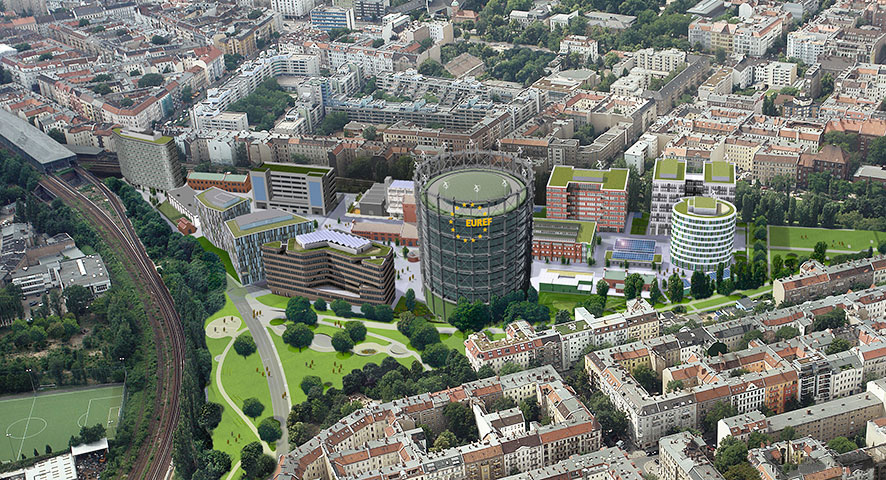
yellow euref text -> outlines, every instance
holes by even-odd
[[[466,219],[466,227],[483,227],[491,225],[491,218],[478,218],[476,219]]]

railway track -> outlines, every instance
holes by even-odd
[[[105,210],[55,176],[46,176],[41,182],[45,188],[60,198],[82,204],[94,220],[105,227],[121,244],[127,257],[137,268],[146,288],[146,292],[158,310],[159,315],[149,311],[148,316],[156,341],[158,360],[158,389],[155,407],[157,411],[149,430],[149,440],[138,453],[138,457],[128,478],[137,479],[159,480],[167,477],[171,466],[173,438],[180,414],[179,401],[186,351],[185,341],[181,321],[169,292],[140,241],[119,198],[102,183],[84,170],[77,168],[77,173],[96,187],[107,199],[111,207],[121,221],[122,227],[110,217]]]

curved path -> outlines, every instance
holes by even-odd
[[[414,351],[408,349],[406,345],[398,341],[373,332],[367,332],[367,337],[377,338],[390,343],[390,345],[381,348],[378,352],[385,353],[393,357],[400,358],[414,357],[417,360],[422,363],[426,370],[431,370],[431,366],[423,362],[419,354]],[[334,323],[324,320],[320,320],[319,318],[332,318],[336,320],[342,320],[338,317],[318,316],[318,320],[318,324],[338,328]],[[391,328],[391,325],[377,322],[362,321],[367,327],[376,328],[375,325],[386,325]],[[399,346],[406,354],[399,354],[391,351],[391,346]],[[387,329],[396,330],[396,327]]]
[[[248,330],[244,329],[236,333],[232,338],[221,354],[216,357],[218,362],[216,373],[216,383],[220,393],[230,408],[232,408],[245,422],[252,432],[262,445],[265,453],[273,453],[267,443],[261,440],[258,432],[252,421],[242,411],[228,395],[225,390],[222,381],[222,371],[225,358],[238,336]],[[236,472],[236,467],[231,470]]]

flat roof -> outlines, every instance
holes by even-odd
[[[316,176],[321,176],[326,174],[333,169],[331,167],[313,166],[293,164],[269,163],[265,163],[251,170],[253,171],[264,172],[270,171],[274,172],[295,173]]]
[[[596,229],[596,222],[588,221],[564,220],[540,218],[533,218],[533,239],[570,239],[577,243],[590,243],[593,241]]]
[[[721,161],[715,161],[713,162],[708,162],[704,164],[704,172],[705,182],[710,183],[726,183],[735,184],[735,166],[729,162]]]
[[[33,160],[42,164],[50,164],[60,160],[73,159],[76,155],[68,149],[32,125],[7,111],[0,109],[0,136],[16,146]]]
[[[113,132],[125,138],[129,139],[148,143],[152,143],[160,145],[166,144],[174,140],[173,138],[168,136],[160,136],[156,138],[148,138],[148,135],[143,135],[142,138],[135,136],[122,133],[124,130],[120,128],[114,128]]]
[[[522,187],[512,176],[496,171],[471,169],[447,172],[433,179],[427,188],[429,193],[445,198],[457,201],[480,202],[485,202],[502,198]]]
[[[562,187],[567,186],[570,182],[593,183],[600,184],[602,189],[611,190],[626,190],[629,170],[627,169],[592,170],[590,169],[579,169],[569,166],[556,166],[552,171],[548,182],[548,186]]]
[[[658,159],[655,164],[653,178],[661,180],[685,180],[686,163],[674,158],[667,158],[665,159]]]
[[[239,216],[225,223],[231,231],[234,237],[240,237],[272,229],[305,222],[309,221],[304,218],[279,210],[261,210]]]
[[[246,198],[235,195],[216,187],[211,187],[196,195],[195,198],[207,207],[220,211],[224,211],[247,200]]]
[[[673,210],[682,214],[700,218],[709,218],[709,219],[728,216],[735,212],[735,207],[730,203],[722,200],[709,197],[689,197],[682,200],[673,206]],[[700,212],[694,209],[701,209],[710,210],[712,213]],[[693,207],[693,211],[689,211],[689,207]]]
[[[247,175],[222,173],[200,172],[190,172],[187,177],[187,179],[191,179],[209,181],[221,181],[238,182],[243,183],[248,179]]]

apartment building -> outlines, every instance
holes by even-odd
[[[322,298],[327,301],[341,299],[356,303],[388,305],[394,301],[394,256],[392,247],[376,244],[360,237],[335,230],[322,230],[296,236],[287,242],[275,241],[262,246],[262,260],[269,290],[278,295],[306,297],[311,300]]]
[[[757,151],[752,160],[752,174],[754,179],[759,181],[764,184],[768,184],[778,177],[794,180],[797,178],[798,166],[800,156],[799,152],[791,149],[781,149],[765,148]]]
[[[355,22],[354,17],[354,12],[352,8],[344,8],[333,6],[320,6],[310,10],[310,21],[312,26],[317,29],[327,31],[338,28],[352,30]]]
[[[257,209],[278,209],[300,214],[326,215],[336,207],[339,201],[336,191],[335,169],[329,167],[276,163],[266,163],[249,171]]]
[[[712,461],[712,453],[703,439],[689,432],[681,432],[659,439],[660,462],[659,475],[660,480],[723,480],[723,476],[714,468]]]
[[[670,73],[680,68],[686,64],[687,58],[686,52],[675,48],[657,51],[652,48],[645,48],[634,52],[635,67],[650,71]]]
[[[567,55],[575,53],[581,56],[585,62],[589,61],[596,62],[599,57],[597,41],[586,36],[578,35],[567,35],[560,41],[560,55]]]
[[[287,478],[340,478],[356,476],[389,476],[409,472],[405,478],[443,478],[478,480],[504,477],[510,472],[535,472],[542,468],[561,464],[570,465],[601,448],[601,433],[599,423],[550,365],[504,376],[483,379],[442,391],[421,394],[361,409],[345,417],[280,459],[278,474]],[[429,425],[433,429],[444,429],[443,409],[451,402],[459,402],[471,408],[482,438],[477,442],[432,453],[418,440],[419,424]],[[487,414],[487,407],[497,398],[523,399],[529,396],[536,398],[540,409],[553,420],[550,424],[542,426],[534,422],[527,428],[518,409]],[[406,460],[397,452],[411,452]],[[517,420],[504,422],[503,418]],[[632,476],[621,480],[633,480]]]
[[[533,218],[532,246],[533,258],[550,260],[567,259],[572,262],[584,263],[593,258],[594,240],[597,225],[593,222],[566,220],[556,220],[544,218]]]
[[[547,184],[547,218],[553,219],[589,221],[596,222],[598,229],[602,231],[621,231],[624,227],[627,211],[628,169],[615,169],[601,170],[579,169],[569,166],[555,166],[552,171]]]
[[[878,255],[871,258],[859,259],[836,265],[825,266],[814,260],[808,260],[802,264],[798,273],[788,277],[777,279],[773,282],[773,299],[777,304],[786,303],[793,304],[840,292],[845,292],[858,286],[868,286],[886,281],[886,255]],[[859,246],[860,250],[866,246]]]
[[[846,180],[849,175],[849,160],[841,148],[837,146],[828,144],[823,146],[820,151],[815,153],[805,152],[800,155],[798,163],[796,182],[798,187],[803,189],[807,188],[809,175],[813,173],[828,173],[835,179]]]
[[[272,0],[271,5],[271,9],[281,14],[286,18],[296,18],[305,16],[314,8],[315,0]]]
[[[168,191],[181,186],[184,182],[182,167],[179,157],[178,150],[173,138],[155,133],[149,134],[135,132],[118,128],[113,130],[121,172],[126,180],[136,186],[164,191]]]
[[[702,17],[695,19],[689,26],[689,44],[694,45],[700,45],[707,50],[712,51],[722,48],[729,54],[738,53],[756,57],[763,56],[766,52],[782,34],[790,19],[790,14],[772,11],[766,11],[744,19],[739,23],[735,24],[725,21],[716,21]]]
[[[221,242],[216,246],[228,252],[235,270],[239,277],[240,282],[244,285],[255,283],[265,279],[264,270],[261,255],[261,247],[267,243],[284,241],[295,236],[311,232],[314,228],[312,222],[287,212],[276,210],[259,210],[254,212],[241,215],[225,222],[221,237]]]
[[[674,158],[659,158],[656,162],[653,174],[651,211],[648,231],[653,235],[664,235],[670,232],[673,207],[685,197],[701,196],[714,198],[732,203],[735,196],[735,165],[727,162],[719,161],[704,162],[701,173],[688,173],[687,168],[687,161]]]

